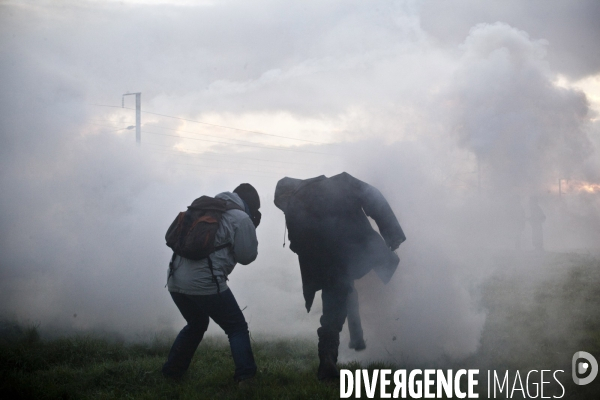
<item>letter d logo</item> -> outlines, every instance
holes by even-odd
[[[572,360],[572,377],[574,382],[578,385],[586,385],[590,383],[594,380],[598,373],[598,365],[597,361],[591,354],[584,351],[579,351],[574,354]],[[579,378],[578,375],[584,375],[591,366],[591,370],[588,376],[584,378]],[[582,362],[578,364],[578,359],[584,359],[588,362]]]

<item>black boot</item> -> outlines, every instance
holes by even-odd
[[[336,365],[338,356],[339,338],[339,332],[329,332],[321,327],[317,331],[319,337],[318,350],[319,358],[320,362],[317,375],[319,380],[323,381],[326,380],[331,380],[339,378],[339,371]]]
[[[318,370],[317,376],[320,381],[325,381],[337,379],[339,378],[339,371],[336,365],[337,355],[337,350],[334,355],[332,351],[319,351],[319,356],[320,362]]]
[[[350,340],[348,347],[351,349],[353,349],[356,351],[361,351],[365,349],[366,349],[366,344],[363,338],[360,339],[356,340]]]

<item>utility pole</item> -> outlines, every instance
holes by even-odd
[[[137,145],[141,145],[141,92],[136,92],[138,93],[127,93],[122,95],[122,108],[124,108],[124,97],[128,95],[135,95],[136,97],[136,141]]]
[[[481,191],[481,168],[480,159],[478,155],[477,157],[477,178],[478,180],[477,185],[478,193],[482,192]]]
[[[558,182],[559,196],[560,197],[562,197],[562,187],[561,183],[562,179],[559,178]]]

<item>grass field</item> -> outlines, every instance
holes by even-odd
[[[36,328],[26,328],[4,323],[0,340],[0,399],[217,399],[333,399],[339,397],[339,386],[318,383],[315,374],[318,365],[316,341],[288,339],[258,339],[252,343],[259,370],[254,388],[241,391],[232,380],[233,364],[225,339],[206,338],[200,346],[186,377],[178,382],[165,381],[159,372],[173,338],[159,336],[149,343],[128,344],[91,335],[82,335],[42,341]],[[600,377],[587,386],[576,386],[571,379],[571,358],[575,351],[586,350],[600,360],[600,261],[589,256],[548,254],[515,257],[503,256],[497,262],[507,264],[487,281],[482,290],[481,306],[487,310],[487,318],[478,352],[465,359],[435,363],[435,368],[480,368],[480,398],[486,398],[485,374],[487,369],[520,371],[523,376],[531,369],[565,370],[561,377],[568,399],[600,399]],[[416,366],[373,364],[367,366],[350,363],[341,368],[425,368],[433,366],[421,365]],[[547,394],[557,394],[555,385],[549,385]],[[513,398],[523,398],[518,391]],[[544,268],[543,276],[538,268]]]
[[[255,358],[260,369],[256,387],[249,391],[240,391],[232,378],[234,368],[227,342],[208,338],[199,347],[190,370],[184,379],[178,382],[167,381],[160,375],[159,370],[166,357],[171,341],[163,338],[148,344],[127,345],[87,336],[81,336],[44,342],[37,340],[34,331],[28,330],[19,341],[3,345],[1,350],[2,398],[71,399],[81,398],[94,399],[200,399],[275,398],[337,398],[338,388],[320,384],[313,375],[318,363],[315,344],[311,342],[287,340],[254,343]]]

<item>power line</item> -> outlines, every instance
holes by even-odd
[[[279,147],[267,146],[263,146],[247,144],[237,143],[233,143],[217,141],[195,138],[173,135],[165,134],[161,133],[151,132],[144,130],[145,133],[153,134],[158,135],[172,137],[180,139],[184,139],[201,141],[213,143],[224,144],[238,146],[242,146],[259,148],[276,150],[293,152],[306,153],[318,154],[323,155],[333,155],[328,153],[317,152],[305,150],[298,150],[290,149]]]
[[[154,128],[158,128],[180,132],[190,133],[196,135],[203,136],[220,139],[224,139],[220,136],[210,135],[197,133],[195,132],[187,131],[179,129],[165,127],[153,125]],[[225,139],[245,143],[252,144],[256,144],[256,142],[247,141],[236,139],[225,138]],[[126,127],[128,128],[123,128],[117,130],[129,129],[132,129],[132,127]],[[108,126],[106,125],[102,125],[97,123],[93,123],[93,124],[101,126]],[[235,143],[230,143],[233,144]]]
[[[263,146],[252,144],[243,144],[246,143],[252,143],[254,142],[241,141],[245,143],[235,143],[209,140],[189,137],[173,135],[166,134],[162,133],[152,132],[144,130],[144,132],[156,135],[167,136],[181,139],[185,139],[201,141],[238,146],[243,146],[261,148],[277,150],[284,151],[288,151],[304,153],[308,153],[326,155],[333,155],[329,153],[316,152],[305,150],[297,150],[271,146]],[[132,127],[126,127],[115,130],[116,131],[127,129],[129,129]],[[96,124],[98,123],[93,123],[94,125],[105,126],[107,125]],[[230,140],[238,140],[236,139],[227,139]],[[170,129],[169,127],[165,129]]]
[[[171,163],[168,165],[175,165],[190,166],[199,167],[191,170],[215,169],[225,172],[225,171],[242,172],[246,172],[262,174],[263,177],[267,176],[271,177],[275,177],[282,176],[276,171],[269,171],[251,170],[232,167],[222,167],[214,165],[191,164],[189,163]],[[157,151],[145,150],[145,151],[153,153],[157,153]]]
[[[282,171],[289,171],[292,169],[302,169],[303,171],[312,170],[316,171],[317,167],[306,168],[308,167],[302,166],[268,165],[250,162],[243,160],[226,160],[215,158],[203,157],[192,155],[183,155],[187,157],[191,157],[191,161],[205,161],[211,163],[219,168],[222,162],[226,164],[225,168],[239,166],[239,167],[246,166],[267,169],[268,171],[263,172],[270,172],[285,173]],[[164,154],[170,156],[180,158],[182,154],[179,152],[160,149],[153,149],[147,151],[154,153]],[[191,165],[201,166],[205,164],[188,164]]]
[[[301,163],[289,161],[285,161],[269,160],[257,158],[234,156],[236,159],[241,158],[250,160],[282,163],[287,164],[308,165],[312,165],[307,163]],[[162,133],[143,131],[155,135],[159,135],[170,136],[180,138],[186,138],[181,136],[169,135]],[[277,147],[264,146],[266,148],[271,149],[282,150],[295,151],[290,149],[285,149]],[[203,154],[207,154],[204,152],[180,151],[179,154],[184,153]],[[126,129],[131,129],[133,126],[127,126],[129,127],[112,130],[109,132],[115,132],[120,131]],[[172,148],[171,146],[160,145],[155,143],[146,143],[151,145],[156,146]],[[301,152],[305,152],[319,154],[328,154],[324,153],[312,152],[304,150],[295,150]],[[97,123],[96,121],[91,124],[106,127],[110,127],[110,126]],[[226,144],[237,145],[237,143],[219,142],[213,142],[215,143],[221,143]],[[175,130],[177,129],[162,127],[158,127],[161,128]],[[199,140],[203,139],[191,138],[186,139]],[[263,146],[251,146],[254,147],[263,147]],[[211,136],[209,135],[204,135],[200,134],[203,136]],[[244,141],[242,142],[249,143],[253,143]],[[230,140],[236,140],[235,138]],[[207,141],[212,142],[214,141]]]
[[[233,174],[240,175],[240,173],[242,173],[246,176],[252,176],[260,178],[278,178],[281,176],[273,175],[259,175],[255,174],[251,171],[249,172],[245,171],[223,170],[224,171],[219,171],[219,174]],[[177,166],[173,166],[173,168],[186,171],[188,172],[191,171],[201,171],[204,169],[191,169],[183,167]]]
[[[277,171],[262,171],[241,169],[229,166],[224,168],[219,166],[183,163],[171,163],[171,165],[177,165],[199,167],[196,169],[190,169],[194,171],[200,171],[207,168],[217,169],[221,172],[228,173],[240,173],[238,172],[251,173],[247,175],[261,177],[278,177],[281,175],[273,175],[273,173],[277,174]],[[234,145],[240,145],[244,146],[244,144],[222,142],[205,140],[196,138],[191,138],[145,131],[147,133],[172,137],[218,143]],[[280,150],[329,155],[327,153],[323,153],[297,150],[287,149],[276,147],[267,146],[245,145],[246,146]],[[247,157],[234,156],[237,160],[238,158],[269,162],[275,162],[288,164],[311,165],[311,164],[272,160],[259,159]],[[184,155],[194,157],[193,155],[186,154],[186,152],[180,152],[169,150],[165,150],[172,154]],[[114,132],[132,128],[132,126],[112,130],[109,132]],[[111,126],[92,122],[95,125],[105,127],[114,127],[114,125]],[[260,167],[272,168],[269,165],[251,164]],[[172,147],[151,143],[146,144],[163,147]],[[157,126],[160,128],[174,130],[176,129]],[[194,152],[189,152],[196,154],[204,154],[206,153]],[[199,135],[212,137],[214,136],[201,134]],[[108,119],[103,121],[110,122]],[[229,139],[233,141],[238,139]],[[158,151],[149,151],[153,153]],[[215,158],[211,158],[214,160],[219,160]],[[251,142],[242,141],[248,143],[253,143]],[[252,175],[254,174],[262,174],[260,175]],[[186,170],[190,170],[188,167]]]
[[[235,155],[220,154],[223,156],[232,157],[236,159],[241,159],[258,161],[269,162],[298,165],[309,166],[313,165],[313,164],[288,161],[271,160],[265,159],[246,157]],[[202,155],[202,158],[206,158],[218,160],[218,158],[205,157],[207,155],[219,155],[218,153],[210,152],[204,152],[184,151],[176,150],[170,150],[174,154],[188,156],[193,157],[197,157],[197,155]],[[168,148],[173,149],[173,146],[162,145],[154,143],[150,143],[146,142],[145,145],[149,145]]]
[[[191,133],[191,134],[220,139],[224,139],[223,138],[222,136],[217,136],[213,135],[203,134],[195,132],[187,131],[179,129],[165,127],[153,125],[153,129],[154,127],[179,132]],[[255,144],[257,143],[255,142],[248,141],[236,139],[226,138],[228,140],[232,140],[244,143]]]
[[[281,175],[276,175],[276,172],[264,171],[254,170],[250,170],[234,168],[226,168],[215,166],[208,166],[196,164],[182,163],[174,163],[172,164],[181,165],[199,167],[202,169],[206,168],[217,169],[220,171],[228,170],[233,171],[249,172],[263,174],[267,174],[264,176],[270,176],[275,177]]]
[[[164,129],[195,134],[197,135],[217,138],[221,138],[218,136],[209,135],[203,134],[199,134],[195,132],[186,131],[173,128],[164,127],[160,126],[154,126],[156,127]],[[257,143],[235,139],[231,139],[227,138],[227,140],[232,140],[236,141],[255,145]],[[280,162],[293,164],[310,165],[306,163],[300,163],[277,161],[272,162]],[[129,126],[129,127],[117,129],[116,131],[127,129],[131,129],[133,127]],[[96,123],[92,123],[96,125],[108,127],[108,125],[104,125]],[[221,143],[236,145],[237,143],[218,142]],[[154,133],[145,131],[145,132],[154,134],[159,135],[164,135],[166,134]],[[254,160],[268,161],[272,160],[256,159]],[[276,147],[264,146],[267,148],[274,148]],[[315,153],[318,154],[328,154],[326,153]],[[195,154],[205,154],[199,152]],[[162,146],[165,147],[171,147],[169,146]],[[193,137],[188,139],[194,139]],[[194,140],[200,140],[199,138]],[[282,149],[281,147],[276,149]],[[307,150],[302,152],[308,152]],[[159,146],[161,145],[153,144]],[[181,136],[176,136],[179,137]]]
[[[113,130],[108,131],[110,132],[114,132],[124,130],[129,130],[135,127],[133,126],[129,126],[127,127],[121,128]],[[95,123],[92,122],[93,126],[94,125],[105,127],[111,127],[111,126]],[[112,127],[114,127],[113,125]]]
[[[271,134],[263,132],[244,129],[232,127],[210,123],[178,117],[152,112],[142,110],[141,112],[160,116],[168,118],[176,119],[216,127],[238,131],[269,136],[293,140],[313,143],[320,144],[332,144],[330,143],[301,139],[280,135]],[[127,107],[122,107],[110,105],[92,104],[92,105],[96,106],[116,108],[123,108],[133,110],[135,109]]]
[[[99,122],[107,122],[114,123],[114,121],[107,119],[98,119],[90,118],[90,121]],[[130,121],[127,123],[131,124],[135,124],[135,122],[134,121]]]

